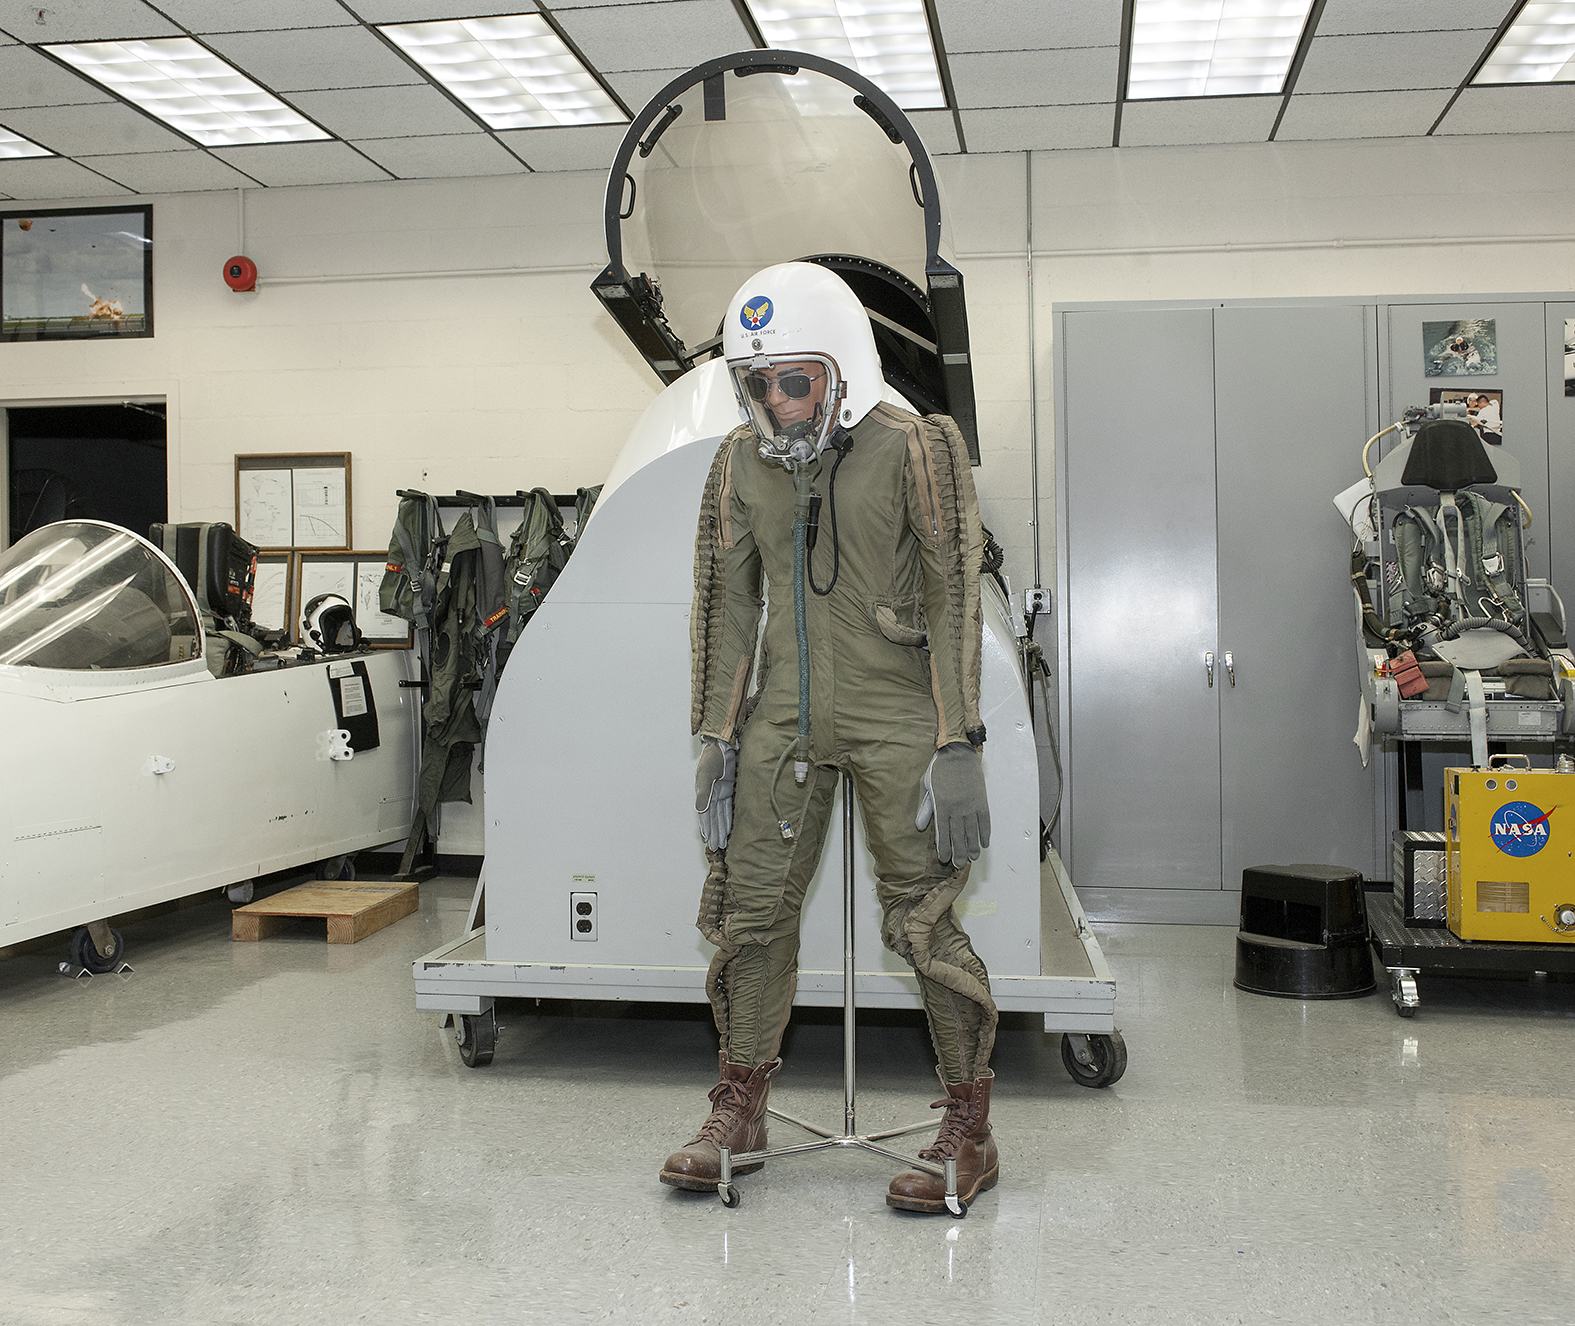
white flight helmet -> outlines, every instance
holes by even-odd
[[[353,610],[349,602],[337,593],[325,593],[318,595],[308,602],[303,612],[302,633],[308,646],[324,653],[349,652],[361,647],[362,635],[355,622]]]
[[[835,427],[852,428],[882,399],[882,369],[866,312],[851,288],[833,272],[814,263],[792,262],[770,266],[749,279],[731,301],[724,320],[723,349],[743,420],[754,427],[762,457],[790,468],[813,461],[827,444]]]

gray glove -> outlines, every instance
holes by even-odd
[[[915,823],[917,829],[922,830],[935,820],[937,853],[941,861],[960,866],[979,857],[981,849],[990,845],[990,816],[980,753],[967,743],[952,743],[938,750],[922,780],[923,793]]]
[[[730,835],[733,821],[733,798],[736,779],[737,747],[712,737],[704,737],[702,752],[697,766],[696,783],[696,809],[702,836],[708,847],[716,851],[724,850]]]

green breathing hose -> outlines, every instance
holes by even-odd
[[[807,522],[811,504],[810,477],[802,463],[793,469],[796,499],[793,530],[794,538],[794,615],[798,657],[799,703],[797,749],[794,767],[795,782],[802,786],[807,779],[810,748],[810,681],[805,599],[805,571],[807,556]]]

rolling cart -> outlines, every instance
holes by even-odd
[[[1575,945],[1460,940],[1447,929],[1407,925],[1399,896],[1390,889],[1370,886],[1367,892],[1367,906],[1373,946],[1389,974],[1393,1002],[1400,1017],[1413,1017],[1421,1002],[1417,979],[1424,972],[1455,975],[1494,973],[1575,973]]]

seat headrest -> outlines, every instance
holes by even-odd
[[[1457,419],[1439,419],[1422,423],[1411,448],[1401,481],[1406,486],[1422,486],[1443,492],[1454,492],[1473,484],[1492,484],[1498,481],[1497,470],[1474,429],[1465,421]]]

